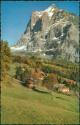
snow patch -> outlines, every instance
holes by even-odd
[[[44,11],[47,12],[49,17],[51,18],[54,13],[53,13],[56,7],[55,4],[53,4]]]
[[[45,52],[43,55],[44,56],[46,56]]]
[[[36,11],[37,16],[40,17],[43,15],[43,11],[38,12],[40,11]]]
[[[52,4],[52,5],[48,7],[45,11],[47,12],[54,11],[56,6],[54,5],[56,4]]]
[[[35,25],[34,23],[33,26]]]
[[[40,17],[43,15],[41,14],[37,15]]]
[[[64,35],[64,33],[62,33],[61,36],[62,38]]]
[[[26,50],[26,46],[21,46],[19,47],[11,47],[12,52],[13,51],[17,51]]]
[[[50,16],[48,17],[52,17],[53,13],[51,12],[47,14]]]
[[[57,40],[59,39],[55,37],[51,40]]]

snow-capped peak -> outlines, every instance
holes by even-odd
[[[47,12],[49,17],[51,18],[56,7],[55,3],[54,5],[53,3],[52,5],[48,7],[48,8],[43,11],[35,11],[36,15],[40,18],[43,16],[44,12]]]
[[[44,11],[49,12],[53,11],[56,7],[55,3],[54,5],[53,3],[52,5],[48,7],[48,8]]]
[[[45,11],[46,12],[47,12],[49,17],[51,18],[53,14],[54,9],[55,11],[56,6],[57,5],[53,4],[52,5],[48,7]]]

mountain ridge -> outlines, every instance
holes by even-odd
[[[39,55],[45,57],[43,56],[54,58],[65,58],[73,62],[78,62],[79,60],[79,35],[78,22],[75,20],[79,20],[76,18],[78,17],[74,15],[64,11],[65,10],[59,9],[53,4],[45,10],[43,11],[34,11],[33,10],[32,15],[27,25],[27,27],[24,32],[20,39],[16,44],[15,46],[11,47],[11,50],[14,51],[23,51],[35,53],[38,53],[41,54]]]

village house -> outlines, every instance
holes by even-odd
[[[64,78],[62,79],[65,81],[67,82],[65,83],[72,85],[76,85],[76,81]]]
[[[59,92],[66,93],[64,94],[69,94],[70,93],[70,89],[63,84],[56,84],[53,86],[53,90],[57,90]]]
[[[63,92],[61,93],[69,94],[70,92],[69,88],[67,87],[62,87],[58,89],[58,92]]]

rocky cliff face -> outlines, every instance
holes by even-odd
[[[54,4],[47,9],[43,11],[36,11],[32,12],[32,15],[30,19],[26,29],[21,38],[16,44],[14,47],[11,47],[12,51],[23,51],[35,53],[39,53],[41,56],[55,58],[66,58],[67,60],[75,62],[76,60],[78,63],[79,59],[79,36],[78,21],[78,17],[74,15],[64,11],[65,10],[58,9]]]

